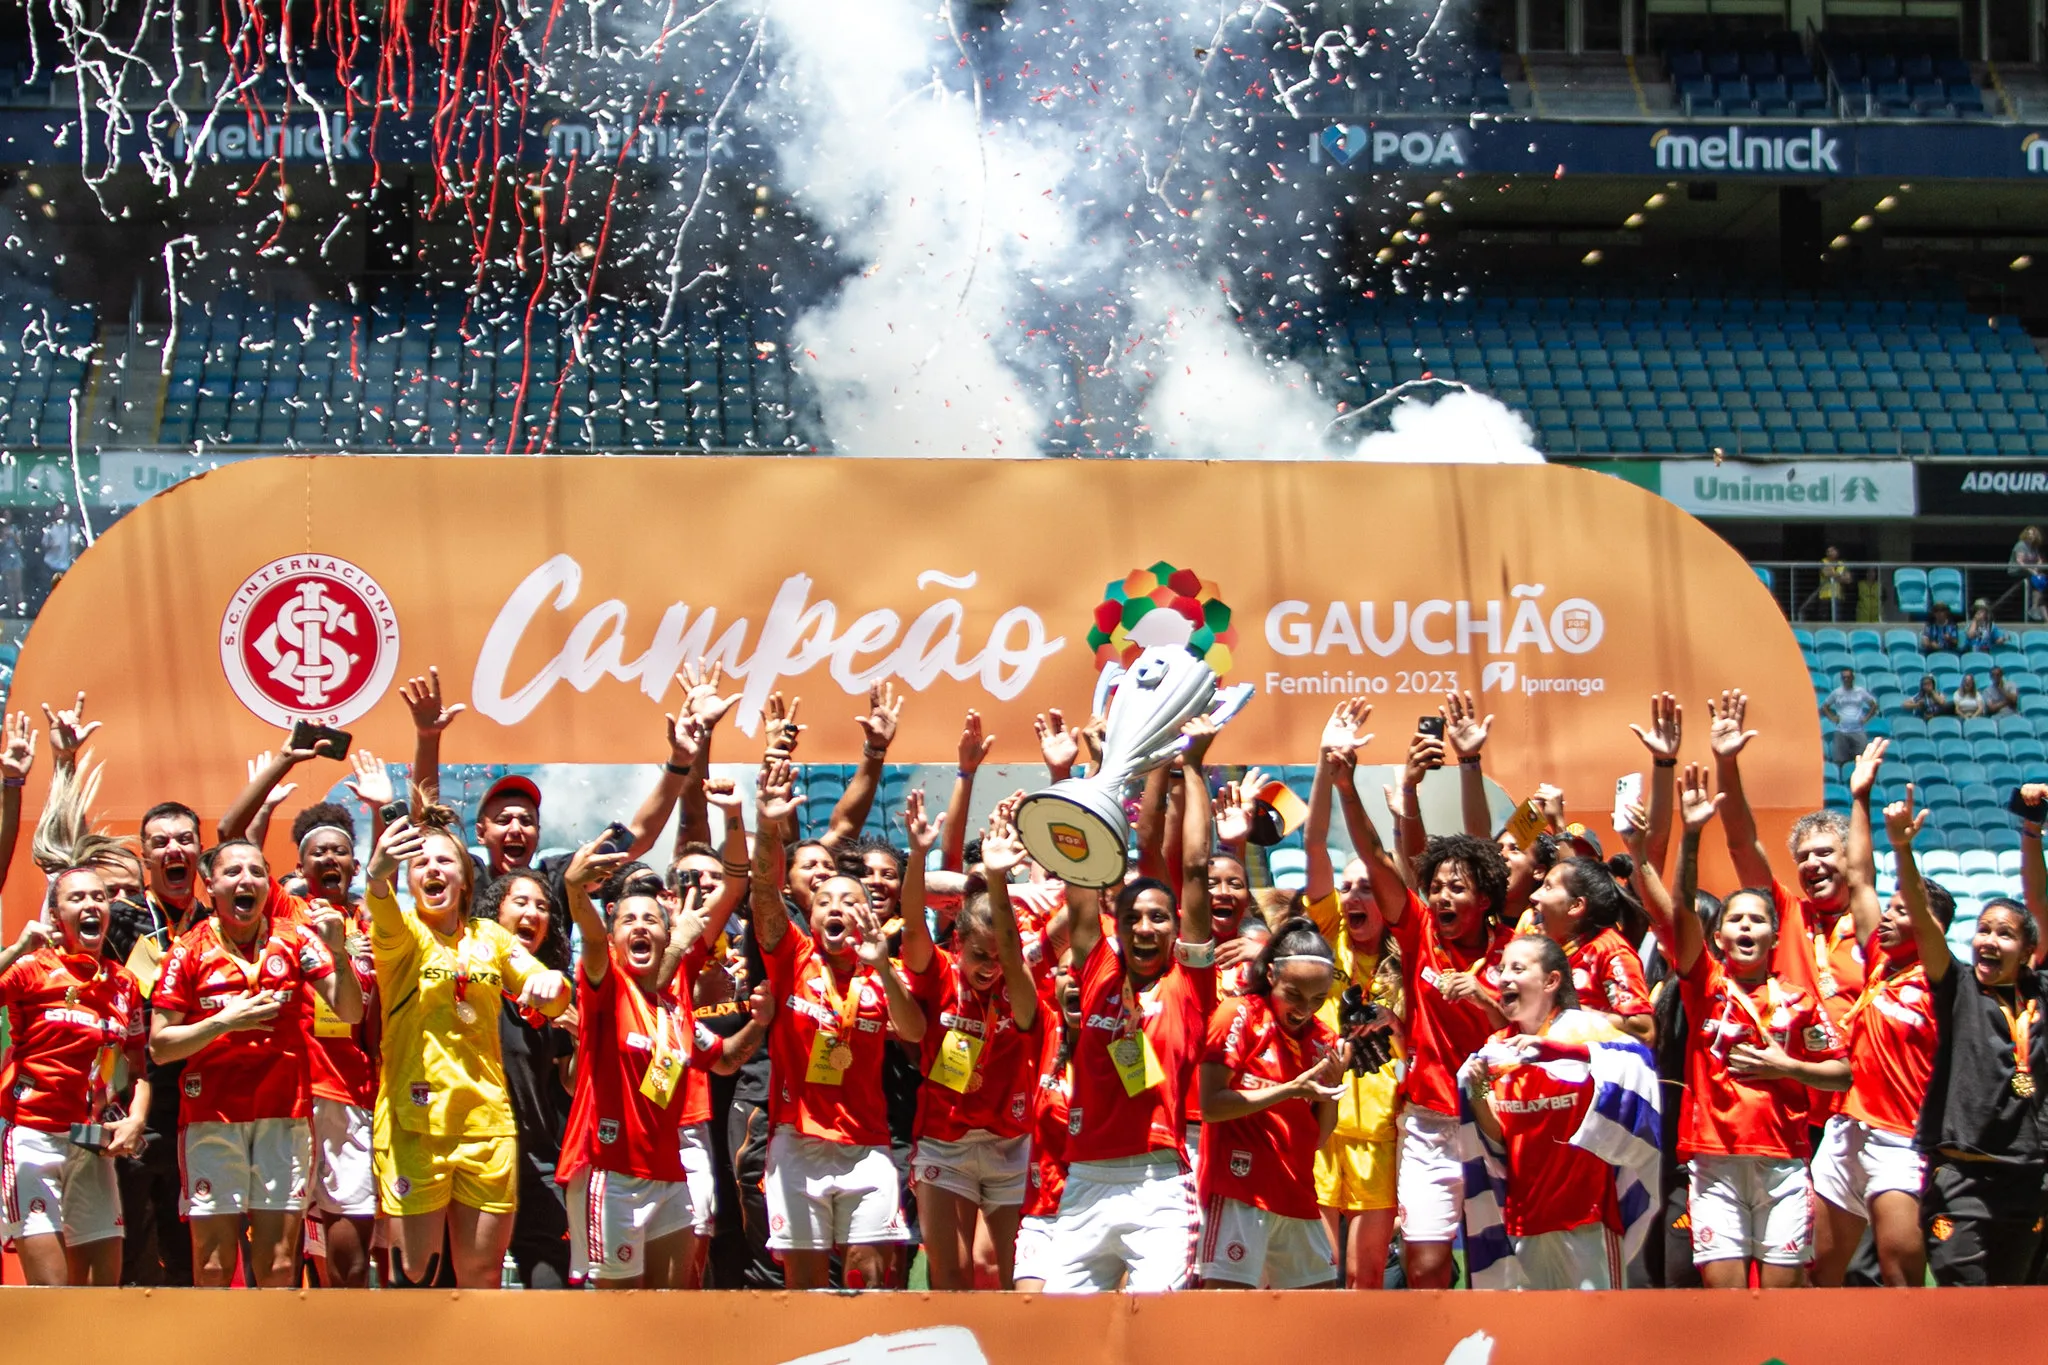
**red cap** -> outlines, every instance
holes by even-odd
[[[515,796],[523,799],[538,809],[541,803],[541,791],[530,778],[516,774],[507,774],[493,783],[484,796],[478,809],[500,796]]]

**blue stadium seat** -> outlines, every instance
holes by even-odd
[[[1961,721],[1952,716],[1938,716],[1926,720],[1929,737],[1937,740],[1946,739],[1962,739]]]
[[[1894,594],[1900,611],[1905,616],[1916,619],[1925,615],[1928,609],[1929,597],[1928,575],[1925,570],[1910,566],[1896,569],[1893,575]],[[1914,643],[1917,649],[1917,637]]]
[[[1927,585],[1931,601],[1948,605],[1951,611],[1960,615],[1964,609],[1966,596],[1964,575],[1961,570],[1953,568],[1936,568],[1928,572]]]

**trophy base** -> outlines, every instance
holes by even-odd
[[[1130,828],[1119,799],[1085,779],[1057,783],[1027,798],[1017,807],[1016,822],[1020,837],[1033,858],[1053,876],[1077,887],[1102,888],[1119,885],[1125,875]]]

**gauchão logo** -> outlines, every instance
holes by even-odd
[[[270,723],[287,727],[300,718],[338,726],[365,714],[382,696],[395,673],[400,636],[389,598],[376,580],[355,564],[332,556],[309,554],[280,558],[253,572],[234,592],[221,621],[221,664],[232,690],[250,711]]]
[[[1094,625],[1086,638],[1099,670],[1114,662],[1128,667],[1145,648],[1157,645],[1184,645],[1221,677],[1230,671],[1237,637],[1230,607],[1220,599],[1216,583],[1201,579],[1192,571],[1161,561],[1146,569],[1134,570],[1123,580],[1105,585],[1105,597],[1094,612]]]

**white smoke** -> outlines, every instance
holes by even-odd
[[[1352,443],[1344,457],[1354,460],[1421,463],[1542,463],[1544,458],[1534,445],[1532,432],[1516,413],[1492,397],[1472,389],[1457,389],[1429,403],[1413,396],[1397,400],[1385,430],[1371,432]]]

